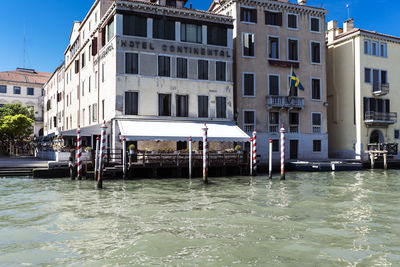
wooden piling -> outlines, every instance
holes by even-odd
[[[284,127],[282,123],[282,128],[280,129],[281,137],[281,180],[285,180],[285,137],[286,129],[285,131]]]
[[[383,154],[384,162],[384,169],[387,170],[388,169],[387,158],[387,153],[385,153]]]
[[[127,153],[126,152],[126,139],[124,136],[122,139],[122,156],[123,172],[123,179],[127,178],[126,177],[127,168],[125,167],[127,167],[126,160]]]
[[[193,167],[192,162],[192,137],[190,137],[189,140],[189,156],[188,154],[189,158],[189,179],[193,178],[192,177],[192,165]]]
[[[103,178],[104,160],[104,156],[106,151],[105,147],[106,145],[106,132],[107,128],[105,120],[101,128],[101,147],[99,159],[99,169],[97,183],[97,187],[98,189],[102,189],[103,188],[102,184]]]
[[[370,153],[371,167],[371,169],[374,169],[375,165],[375,154],[374,153]]]
[[[273,146],[272,148],[273,142],[271,137],[269,140],[269,179],[272,179],[272,150]]]
[[[208,135],[208,129],[206,123],[204,123],[203,132],[203,183],[207,184],[208,182]]]

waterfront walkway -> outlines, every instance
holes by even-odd
[[[48,161],[46,160],[36,158],[32,157],[8,157],[0,156],[0,169],[19,168],[47,168],[48,166]]]

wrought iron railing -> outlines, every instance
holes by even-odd
[[[278,133],[279,131],[279,125],[277,124],[270,124],[269,127],[269,132],[272,133]]]
[[[274,107],[283,108],[296,108],[303,109],[305,105],[304,102],[304,98],[300,97],[288,96],[267,96],[267,106],[270,108]]]
[[[290,125],[289,128],[289,132],[292,133],[299,133],[299,125]]]
[[[390,85],[388,84],[374,84],[373,87],[373,91],[372,93],[377,96],[381,95],[385,95],[389,93],[390,87]]]
[[[397,155],[398,153],[398,144],[396,143],[376,143],[374,144],[368,144],[368,151],[374,151],[376,150],[381,151],[385,150],[388,151],[388,155]]]
[[[321,126],[312,126],[313,133],[321,133]]]
[[[255,128],[255,125],[253,124],[245,124],[244,127],[245,132],[253,132]]]
[[[365,112],[365,122],[368,123],[380,123],[393,124],[397,122],[397,113],[395,112],[380,112],[369,111]]]

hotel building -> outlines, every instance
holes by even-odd
[[[298,160],[326,159],[328,155],[326,75],[325,15],[328,11],[315,7],[307,6],[305,0],[299,0],[297,4],[284,0],[234,0],[218,1],[214,0],[208,11],[233,17],[234,21],[233,35],[234,45],[234,63],[235,119],[240,127],[249,134],[256,128],[258,134],[257,147],[257,152],[261,154],[261,162],[265,164],[268,160],[268,139],[273,138],[273,147],[274,159],[278,162],[280,158],[279,132],[282,123],[287,131],[286,140],[287,159]],[[300,90],[294,86],[290,88],[289,78],[293,69],[305,90]]]
[[[398,143],[400,138],[400,125],[397,121],[397,112],[400,108],[400,91],[397,87],[400,83],[399,69],[400,55],[400,38],[354,27],[354,19],[349,19],[343,23],[343,28],[339,28],[337,21],[330,21],[327,28],[328,44],[327,64],[328,68],[328,98],[329,106],[328,113],[329,121],[328,125],[329,133],[329,150],[332,157],[368,159],[368,155],[364,153],[368,148],[368,144],[375,143]]]
[[[32,69],[18,68],[14,71],[0,72],[0,107],[6,104],[14,104],[18,103],[27,106],[32,107],[35,115],[35,120],[33,132],[33,135],[38,136],[43,136],[43,111],[42,96],[43,86],[51,75],[50,73],[38,72]]]
[[[81,127],[85,145],[94,146],[94,137],[100,134],[100,126],[103,121],[107,122],[108,146],[117,150],[120,146],[121,136],[125,136],[141,150],[166,149],[178,150],[187,148],[184,142],[192,135],[195,141],[201,141],[203,123],[208,122],[211,141],[248,141],[249,137],[233,123],[233,25],[231,17],[184,7],[186,1],[97,0],[82,22],[75,22],[70,37],[70,43],[65,51],[65,64],[59,68],[45,87],[45,133],[49,135],[58,133],[64,136],[68,144],[72,144],[72,139],[76,134],[77,126]]]

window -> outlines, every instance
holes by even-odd
[[[244,22],[257,23],[257,10],[255,9],[245,8],[241,8],[241,14],[240,12],[241,21]]]
[[[201,118],[207,118],[208,116],[208,96],[198,96],[198,117]]]
[[[269,132],[274,133],[278,133],[279,131],[279,112],[269,112]]]
[[[272,139],[272,151],[275,152],[280,152],[279,147],[280,149],[279,141],[278,139],[274,139],[273,141]]]
[[[125,115],[138,115],[138,92],[125,92]]]
[[[125,56],[125,73],[130,74],[138,74],[138,54],[136,53],[126,53]]]
[[[395,130],[394,133],[394,138],[396,139],[400,139],[400,130]]]
[[[153,19],[153,38],[157,39],[174,40],[175,40],[175,21],[170,20],[163,18],[161,19]]]
[[[85,81],[82,81],[82,91],[81,89],[82,93],[82,96],[84,96],[85,90]]]
[[[158,76],[166,77],[170,77],[170,57],[166,56],[158,56]]]
[[[288,14],[287,17],[287,24],[289,29],[298,29],[298,16],[295,14]]]
[[[279,47],[279,38],[277,37],[268,37],[268,57],[271,59],[278,59],[280,58]]]
[[[107,42],[109,42],[114,36],[114,19],[113,19],[109,21],[107,27]]]
[[[82,69],[85,67],[85,53],[82,53],[81,57]]]
[[[29,95],[33,96],[34,94],[34,88],[27,88],[27,95]]]
[[[269,95],[272,96],[279,96],[280,92],[280,88],[279,75],[270,75],[268,76],[269,80],[268,84],[269,86]]]
[[[265,11],[265,23],[268,25],[278,26],[282,26],[282,14],[281,12],[269,11]]]
[[[315,133],[321,133],[321,127],[322,123],[321,113],[312,113],[312,132]]]
[[[89,105],[88,110],[88,115],[89,121],[88,123],[90,126],[92,118],[91,109],[91,105]]]
[[[371,69],[369,68],[365,68],[364,75],[365,83],[371,83]]]
[[[5,85],[0,85],[0,93],[7,93],[7,86]]]
[[[216,62],[216,80],[219,81],[226,81],[226,62]]]
[[[93,122],[97,122],[98,116],[98,112],[97,103],[95,103],[94,105],[93,103],[92,118]]]
[[[105,118],[105,100],[102,100],[102,120],[106,119]]]
[[[177,78],[188,78],[187,70],[188,68],[187,59],[185,58],[177,58]]]
[[[311,41],[311,63],[321,63],[321,54],[320,43]]]
[[[294,61],[298,61],[298,40],[294,39],[288,39],[288,60]]]
[[[79,60],[75,60],[75,73],[78,73],[79,71]]]
[[[21,87],[15,86],[14,85],[13,92],[15,94],[21,94]]]
[[[201,25],[187,24],[181,24],[181,41],[183,42],[202,43],[202,27]]]
[[[377,56],[379,56],[378,46],[378,42],[372,42],[372,55]]]
[[[176,7],[176,0],[166,0],[166,6],[175,7]]]
[[[218,26],[207,26],[207,43],[210,45],[223,46],[227,46],[227,28]]]
[[[130,15],[123,15],[123,35],[146,37],[147,35],[147,18],[145,17]]]
[[[322,150],[321,144],[321,140],[313,140],[313,152],[321,152]]]
[[[295,112],[289,112],[289,132],[292,133],[298,133],[299,131],[299,113]]]
[[[102,63],[102,83],[104,83],[105,79],[105,63]]]
[[[171,116],[171,94],[159,94],[159,116]]]
[[[88,87],[89,94],[91,91],[91,76],[89,76],[88,85],[89,89]]]
[[[69,105],[69,95],[67,93],[67,95],[66,101],[67,99],[66,104],[67,108]]]
[[[255,112],[256,111],[246,111],[246,109],[243,113],[243,125],[244,131],[248,132],[252,132],[256,127]]]
[[[371,44],[370,40],[364,40],[364,54],[371,54],[371,47],[370,49]]]
[[[255,74],[249,73],[244,73],[243,76],[243,96],[255,96]]]
[[[371,112],[386,113],[390,113],[390,101],[389,99],[373,98],[364,97],[364,117],[366,112]]]
[[[310,31],[313,32],[318,32],[319,34],[320,30],[320,18],[312,17],[310,19]]]
[[[388,82],[387,71],[383,70],[378,70],[374,69],[373,71],[372,69],[372,77],[373,91],[377,91],[381,90],[382,86],[388,84]]]
[[[381,41],[380,46],[380,56],[383,57],[387,57],[387,45],[386,43],[382,43]]]
[[[226,97],[216,97],[216,117],[219,118],[226,118]]]
[[[317,78],[312,78],[312,99],[315,100],[321,100],[321,80]]]
[[[188,96],[186,95],[176,95],[176,116],[179,117],[188,117]]]
[[[204,60],[199,60],[198,63],[198,79],[201,80],[208,80],[208,61]]]
[[[83,107],[82,114],[82,126],[85,126],[85,110]]]
[[[382,84],[386,84],[388,83],[387,80],[387,71],[381,70],[381,78],[380,82],[381,86]]]
[[[250,57],[254,57],[255,55],[255,35],[250,33],[243,33],[243,56]]]

